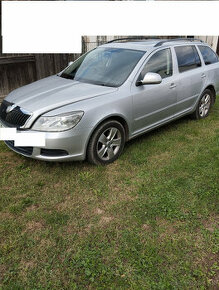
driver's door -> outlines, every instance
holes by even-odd
[[[174,79],[172,54],[170,48],[165,48],[167,49],[162,49],[154,53],[147,61],[143,69],[138,76],[137,81],[142,80],[146,73],[150,72],[157,73],[161,76],[162,80],[161,84],[155,84],[143,85],[137,86],[135,81],[132,85],[131,91],[133,98],[133,135],[140,133],[146,130],[154,127],[170,119],[174,116],[176,108],[177,102],[177,87]]]

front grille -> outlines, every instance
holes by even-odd
[[[41,151],[41,155],[51,157],[65,156],[68,155],[68,152],[64,150],[58,149],[46,149],[42,148]]]
[[[4,142],[10,147],[10,148],[19,153],[29,156],[31,156],[33,152],[33,147],[24,147],[16,146],[15,148],[14,143],[14,141],[8,141],[10,140]]]
[[[19,127],[23,126],[31,115],[29,114],[24,113],[20,107],[18,106],[15,107],[11,112],[7,113],[6,111],[8,107],[13,105],[13,104],[6,101],[3,101],[0,107],[0,117],[1,121],[5,122],[7,126],[14,126],[19,128]]]

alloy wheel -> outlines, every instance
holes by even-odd
[[[206,116],[208,113],[210,108],[211,102],[211,98],[209,94],[205,94],[201,99],[199,109],[199,114],[202,118]]]
[[[120,132],[119,129],[118,129],[114,127],[109,127],[111,128],[107,128],[100,136],[97,142],[97,154],[100,159],[104,161],[110,160],[115,157],[115,156],[118,152],[121,146],[122,142],[122,137]]]

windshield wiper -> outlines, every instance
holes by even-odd
[[[74,77],[66,73],[62,73],[60,76],[60,77],[68,79],[73,79]]]
[[[99,83],[97,82],[93,84],[107,87],[116,87],[113,85],[111,85],[107,83]]]
[[[97,83],[97,85],[104,86],[109,86],[104,83]]]

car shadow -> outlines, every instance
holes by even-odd
[[[173,128],[177,128],[178,130],[178,127],[188,123],[189,122],[194,122],[190,116],[185,116],[170,122],[166,124],[149,131],[132,139],[126,143],[125,147],[125,151],[126,151],[131,147],[137,143],[151,138],[155,136],[161,135],[168,131],[169,130],[173,130]]]

